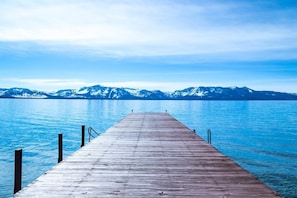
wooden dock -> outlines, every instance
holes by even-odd
[[[17,193],[15,197],[108,197],[193,197],[221,198],[238,197],[259,197],[264,198],[281,197],[252,175],[207,143],[186,127],[167,113],[132,113],[101,135],[50,170],[28,186]]]

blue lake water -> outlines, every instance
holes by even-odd
[[[212,130],[212,145],[231,158],[283,196],[290,198],[297,197],[297,101],[165,101],[151,100],[147,101],[141,100],[60,100],[0,99],[0,197],[11,197],[13,193],[14,157],[14,149],[23,148],[23,186],[26,186],[57,163],[57,141],[59,133],[63,133],[64,159],[80,148],[81,140],[81,125],[91,126],[99,132],[103,132],[131,112],[132,108],[136,112],[162,112],[167,111],[191,129],[196,129],[197,134],[207,140],[207,128]]]

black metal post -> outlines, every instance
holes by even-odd
[[[15,167],[14,184],[14,194],[21,190],[22,178],[22,149],[17,149],[19,150],[15,150]]]
[[[63,134],[58,134],[58,163],[60,163],[63,159],[63,141],[62,143],[63,139]]]
[[[211,137],[211,131],[212,130],[208,129],[208,142],[210,145],[212,140]]]
[[[81,129],[82,135],[82,136],[81,139],[82,137],[81,142],[81,146],[82,148],[85,144],[85,125],[82,125],[82,131]]]

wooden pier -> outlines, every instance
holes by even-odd
[[[221,198],[238,197],[258,197],[265,198],[280,197],[272,190],[252,175],[210,145],[182,124],[167,113],[132,113],[98,137],[50,170],[35,181],[14,195],[17,197],[109,197],[194,197]]]

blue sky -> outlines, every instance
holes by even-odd
[[[48,91],[69,88],[77,88],[98,84],[110,86],[157,89],[168,91],[194,86],[246,86],[256,90],[271,90],[297,93],[297,1],[281,0],[237,0],[196,0],[151,0],[147,1],[135,0],[108,1],[78,0],[2,0],[0,8],[0,88],[21,87]]]

